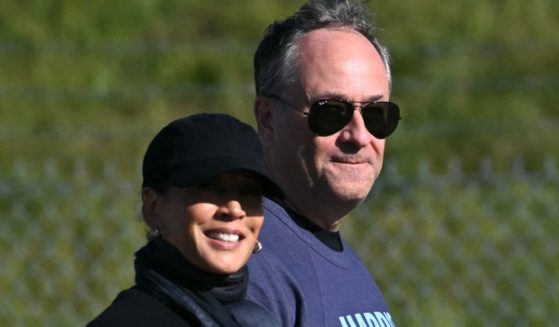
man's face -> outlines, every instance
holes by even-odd
[[[361,202],[369,192],[382,167],[385,141],[372,136],[366,128],[359,109],[355,110],[352,119],[344,128],[330,136],[322,137],[315,136],[307,127],[307,117],[298,111],[290,109],[278,101],[269,98],[272,108],[270,124],[272,132],[267,136],[262,134],[267,156],[267,166],[273,176],[286,193],[287,203],[293,208],[325,228],[332,229],[327,223],[321,225],[314,216],[321,216],[319,220],[333,220],[341,218]],[[385,67],[376,49],[365,37],[353,31],[341,29],[320,29],[309,33],[300,40],[300,55],[298,59],[298,86],[291,87],[278,95],[292,104],[308,112],[310,104],[316,100],[329,98],[348,100],[354,102],[389,100],[389,86]]]

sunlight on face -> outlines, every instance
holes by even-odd
[[[190,188],[172,187],[162,196],[159,208],[164,227],[163,237],[177,248],[189,262],[200,268],[211,272],[228,274],[236,272],[246,264],[254,248],[263,223],[262,194],[262,185],[257,179],[241,173],[226,173],[217,176],[206,182]]]
[[[356,110],[350,122],[339,131],[329,136],[318,137],[307,126],[308,118],[299,112],[283,108],[273,111],[272,129],[273,137],[269,137],[265,142],[268,170],[285,192],[288,205],[325,229],[332,229],[332,222],[336,222],[359,204],[367,196],[382,168],[385,140],[375,138],[367,129],[360,112]],[[298,83],[293,87],[285,89],[282,96],[296,106],[308,112],[308,107],[311,103],[320,99],[341,99],[354,102],[385,101],[389,100],[389,85],[384,63],[373,45],[364,37],[357,32],[340,29],[330,29],[324,28],[307,33],[299,42],[299,51],[304,54],[299,57],[297,69]],[[275,100],[274,105],[285,106]]]

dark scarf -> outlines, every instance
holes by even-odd
[[[222,275],[203,271],[189,263],[178,250],[164,240],[154,240],[136,252],[135,268],[136,272],[136,284],[139,289],[155,296],[192,325],[237,327],[241,325],[235,317],[235,311],[226,306],[230,304],[234,306],[245,297],[248,279],[248,269],[245,265],[240,271],[232,275]]]

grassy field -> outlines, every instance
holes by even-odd
[[[0,216],[5,217],[0,224],[0,256],[15,262],[0,269],[0,292],[8,295],[0,303],[0,324],[40,325],[46,319],[57,325],[83,324],[130,281],[132,253],[143,240],[143,227],[137,218],[139,164],[147,143],[162,126],[173,119],[196,112],[228,112],[253,125],[252,54],[266,26],[275,19],[285,17],[303,3],[295,0],[258,0],[209,2],[196,0],[50,1],[6,1],[0,2]],[[370,1],[379,36],[392,52],[394,82],[392,99],[401,105],[403,119],[397,132],[389,139],[386,171],[398,167],[397,175],[385,171],[386,188],[357,211],[346,232],[383,287],[401,326],[466,326],[483,324],[475,316],[489,317],[492,308],[498,315],[492,325],[511,324],[545,326],[545,318],[558,318],[551,308],[559,302],[553,287],[540,283],[557,271],[556,258],[557,210],[553,203],[559,194],[551,163],[559,161],[559,109],[556,104],[559,79],[559,2],[552,0],[522,1]],[[477,275],[501,270],[491,289]],[[491,162],[490,176],[504,176],[501,182],[490,182],[473,176],[487,170]],[[473,263],[466,282],[459,283],[455,277],[467,269],[460,257]],[[459,171],[468,178],[454,184],[450,171]],[[528,289],[506,290],[524,279]],[[445,262],[446,270],[430,270],[437,262]],[[385,257],[382,269],[374,262],[377,257]],[[409,180],[413,187],[393,183]],[[524,293],[538,305],[527,304]],[[529,224],[533,219],[544,231]],[[391,288],[392,279],[402,281]],[[507,298],[505,309],[498,303]],[[513,242],[521,233],[519,245]]]
[[[36,158],[85,156],[94,160],[104,156],[118,159],[137,158],[155,131],[170,120],[192,112],[209,111],[230,112],[252,124],[252,53],[266,25],[274,19],[283,17],[301,5],[300,1],[253,1],[242,3],[224,1],[221,8],[203,1],[134,1],[82,3],[72,1],[30,2],[6,1],[0,4],[0,134],[5,141],[0,147],[2,169],[10,166],[12,157]],[[424,156],[444,163],[449,156],[459,156],[471,167],[486,155],[506,163],[516,156],[524,156],[530,165],[536,165],[544,154],[557,154],[558,110],[554,101],[559,82],[558,3],[551,1],[529,3],[506,1],[495,3],[478,0],[469,2],[451,1],[443,5],[427,2],[371,3],[379,29],[379,37],[391,48],[394,64],[394,100],[402,106],[404,120],[398,132],[391,140],[389,155],[408,160]]]

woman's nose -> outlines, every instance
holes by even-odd
[[[241,203],[237,200],[228,200],[220,206],[218,210],[218,214],[222,217],[226,217],[230,219],[238,219],[242,218],[246,216],[246,213],[242,207]]]

